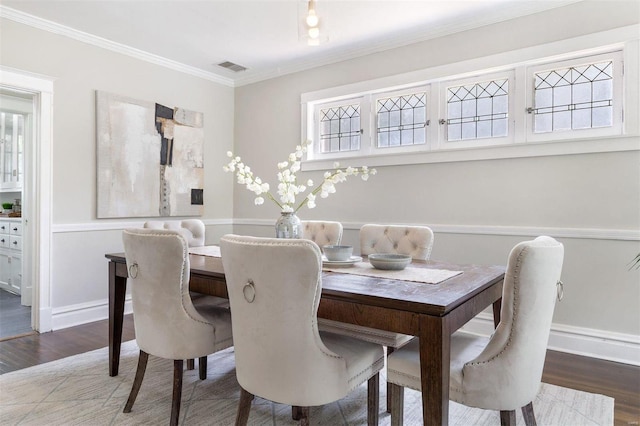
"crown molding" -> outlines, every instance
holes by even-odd
[[[227,86],[234,87],[234,81],[210,72],[175,61],[144,51],[119,43],[81,31],[13,9],[0,5],[0,18],[4,18],[39,29],[74,39],[89,44],[109,50],[160,66]]]

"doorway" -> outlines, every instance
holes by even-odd
[[[52,170],[52,148],[53,78],[11,68],[0,66],[0,94],[18,95],[31,100],[32,119],[28,128],[31,133],[28,142],[25,139],[23,160],[24,168],[24,180],[21,193],[22,253],[21,277],[23,285],[22,290],[26,289],[25,302],[31,301],[31,327],[34,331],[45,332],[52,330],[52,318],[50,281],[51,267],[51,218],[52,196],[51,192]]]
[[[31,263],[23,257],[24,224],[22,218],[22,206],[24,182],[25,148],[32,145],[35,106],[34,94],[0,87],[0,208],[0,281],[0,340],[27,334],[33,331],[31,309],[33,301],[31,281],[26,280],[22,265]]]

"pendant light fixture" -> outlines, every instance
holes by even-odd
[[[307,28],[308,41],[308,45],[312,46],[316,46],[320,44],[320,30],[319,25],[320,21],[317,15],[316,10],[316,0],[308,0],[308,8],[307,15],[305,21]]]

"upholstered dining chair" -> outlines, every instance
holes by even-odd
[[[450,351],[451,367],[450,372],[449,395],[451,400],[472,407],[500,411],[501,425],[516,425],[516,408],[522,408],[525,424],[529,426],[536,424],[532,401],[539,391],[554,308],[562,269],[564,246],[551,237],[541,236],[532,241],[521,242],[514,247],[509,255],[503,288],[500,321],[495,331],[490,338],[475,336],[462,332],[452,334]],[[421,375],[418,341],[416,340],[397,350],[388,357],[387,382],[392,384],[392,425],[402,425],[404,387],[421,390]]]
[[[343,227],[340,222],[332,221],[315,221],[310,220],[306,221],[302,221],[303,234],[302,238],[313,241],[321,248],[325,245],[339,245],[341,242],[343,231]]]
[[[314,242],[302,239],[295,240],[227,235],[220,240],[221,250],[232,314],[237,379],[242,389],[235,425],[247,425],[253,395],[279,403],[293,406],[303,425],[309,425],[309,407],[322,405],[339,400],[366,381],[368,382],[368,424],[378,424],[379,370],[384,366],[384,352],[382,346],[336,334],[319,332],[317,326],[317,312],[322,290],[320,249]]]
[[[170,425],[178,425],[182,388],[183,360],[199,358],[199,378],[206,379],[208,355],[233,345],[230,313],[228,309],[207,305],[197,308],[192,304],[189,292],[190,267],[187,242],[177,230],[130,229],[123,232],[123,240],[131,290],[136,341],[140,349],[138,364],[134,382],[124,409],[125,414],[131,411],[143,380],[149,355],[174,360],[173,394]]]
[[[187,219],[183,220],[158,220],[146,221],[143,228],[152,229],[174,230],[180,233],[188,243],[188,247],[201,247],[205,245],[205,225],[200,219]],[[190,292],[193,304],[197,307],[206,307],[206,305],[214,305],[228,308],[228,299],[221,297],[213,296],[195,292]],[[194,369],[194,360],[187,360],[188,369]]]
[[[431,254],[434,238],[432,230],[426,226],[413,226],[366,224],[361,227],[359,234],[361,255],[367,255],[377,253],[394,253],[410,255],[414,260],[428,260]],[[371,342],[380,344],[387,347],[387,354],[391,353],[396,349],[406,344],[413,339],[413,336],[325,319],[319,319],[319,326],[322,331],[328,331],[362,339]],[[387,386],[387,412],[390,412],[390,387]]]
[[[186,219],[184,220],[165,220],[167,221],[158,220],[146,221],[143,228],[154,229],[177,230],[186,240],[189,247],[201,247],[205,245],[205,225],[200,219]]]

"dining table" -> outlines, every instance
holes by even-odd
[[[387,271],[381,276],[359,274],[348,268],[322,268],[322,292],[317,313],[318,317],[415,336],[419,338],[423,417],[423,425],[447,425],[449,413],[450,335],[488,307],[492,306],[495,326],[499,322],[505,267],[501,265],[479,265],[457,264],[429,260],[425,261],[414,261],[404,270],[418,276],[444,271],[455,271],[442,281],[435,283],[422,282],[402,275],[402,271]],[[127,281],[127,267],[124,253],[105,254],[108,260],[109,280],[109,376],[118,375]],[[190,291],[227,298],[225,276],[221,258],[212,245],[214,255],[190,254]],[[366,266],[366,257],[361,261],[361,266]]]

